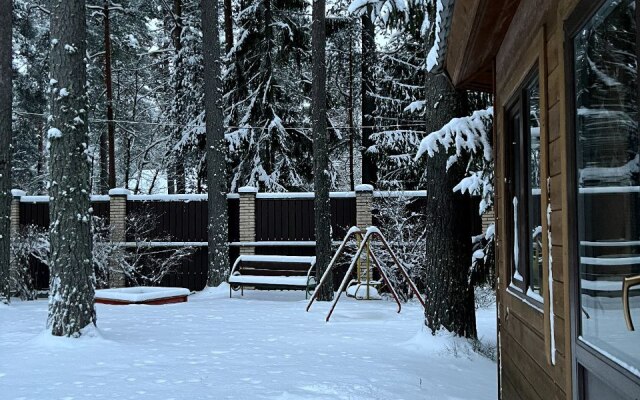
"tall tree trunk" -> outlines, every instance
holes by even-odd
[[[233,47],[234,43],[233,26],[233,9],[232,0],[224,0],[224,21],[225,43],[225,49],[227,55]]]
[[[86,65],[85,61],[86,47],[85,0],[62,0],[51,3],[50,28],[52,44],[50,54],[50,71],[52,86],[50,123],[48,134],[50,142],[50,171],[51,175],[50,192],[50,275],[50,291],[48,327],[55,336],[79,336],[82,329],[96,321],[94,302],[94,273],[91,248],[92,242],[90,225],[91,221],[89,191],[89,165],[86,154],[88,140],[87,129]]]
[[[473,288],[469,281],[469,273],[472,251],[472,234],[470,221],[473,215],[474,210],[468,197],[453,191],[454,186],[464,177],[464,163],[461,159],[447,171],[445,167],[449,156],[446,151],[442,150],[426,160],[426,185],[427,199],[425,211],[426,229],[426,288],[427,306],[425,312],[425,323],[434,333],[442,328],[463,337],[473,338],[477,336],[476,328],[474,294]],[[425,110],[426,132],[432,132],[440,129],[453,118],[467,115],[467,96],[465,92],[455,90],[444,75],[426,74],[426,97]],[[434,27],[435,12],[431,12],[429,16]],[[428,48],[433,44],[433,31]]]
[[[224,126],[222,103],[221,60],[220,55],[218,20],[218,3],[213,0],[201,0],[203,39],[203,47],[205,86],[205,102],[206,134],[207,149],[206,153],[208,198],[208,261],[209,267],[208,286],[217,286],[225,281],[229,269],[228,238],[228,226],[226,188],[226,168]]]
[[[12,0],[0,0],[0,9],[4,11],[0,12],[0,299],[9,300],[10,294],[9,274],[10,256],[10,210],[12,197],[11,192],[11,151],[12,129],[12,17]]]
[[[373,80],[373,71],[376,59],[375,27],[368,13],[366,13],[361,17],[362,25],[361,37],[362,45],[361,88],[362,114],[361,118],[362,130],[362,183],[369,184],[373,184],[377,183],[377,166],[372,154],[368,153],[367,149],[374,144],[371,136],[374,132],[373,127],[375,123],[373,116],[375,109],[375,100],[373,96],[375,89],[375,84]]]
[[[115,151],[115,131],[113,103],[112,76],[111,56],[112,48],[110,34],[110,0],[104,0],[104,6],[103,10],[104,20],[104,42],[105,56],[104,60],[105,64],[104,79],[105,79],[106,95],[107,102],[106,107],[107,114],[108,148],[108,177],[107,182],[108,188],[116,188]]]
[[[173,12],[174,24],[174,28],[172,32],[172,39],[175,52],[176,62],[174,67],[176,76],[175,80],[174,95],[174,101],[177,103],[174,105],[175,117],[173,122],[177,124],[174,130],[174,140],[177,141],[181,139],[182,131],[182,126],[180,125],[184,111],[183,107],[184,95],[182,63],[183,63],[182,46],[181,38],[183,29],[182,7],[183,3],[182,0],[174,0],[174,8]],[[173,152],[169,175],[169,182],[170,184],[169,193],[184,193],[186,185],[185,178],[185,170],[181,152]]]
[[[330,221],[331,217],[329,196],[330,184],[328,150],[328,137],[326,113],[326,72],[325,47],[326,43],[325,22],[325,0],[314,0],[312,14],[312,109],[314,188],[315,188],[314,207],[316,247],[316,281],[319,282],[329,264],[331,256],[331,228]],[[332,278],[320,288],[318,300],[325,301],[331,300],[333,296]]]
[[[348,109],[349,140],[349,166],[350,190],[355,191],[354,155],[355,130],[354,123],[354,50],[353,25],[350,25],[349,30],[349,70]]]

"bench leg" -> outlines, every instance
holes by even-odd
[[[241,296],[243,296],[243,293],[244,285],[241,285]]]
[[[229,287],[229,297],[232,298],[232,289],[230,284]]]

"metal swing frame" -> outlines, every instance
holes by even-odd
[[[360,228],[353,226],[347,233],[324,273],[307,305],[306,310],[308,312],[319,293],[321,287],[331,275],[331,271],[336,265],[338,258],[344,253],[347,243],[353,238],[360,239],[360,244],[342,281],[325,321],[328,322],[339,300],[342,293],[345,289],[363,251],[367,250],[375,268],[379,270],[385,284],[390,288],[392,295],[398,306],[398,313],[400,313],[402,306],[395,288],[390,281],[387,274],[382,267],[381,264],[369,245],[369,241],[375,238],[381,242],[384,248],[390,256],[400,271],[402,276],[407,280],[411,291],[418,299],[423,307],[426,307],[424,299],[411,279],[406,269],[399,260],[384,236],[376,227],[370,227],[364,231]]]

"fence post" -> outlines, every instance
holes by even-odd
[[[258,189],[250,186],[245,186],[238,190],[240,198],[239,203],[239,238],[240,242],[255,242],[256,237],[255,232],[255,225],[256,213],[255,208],[256,196]],[[255,246],[240,246],[240,255],[250,255],[255,254]]]
[[[127,196],[132,193],[126,189],[116,189],[109,190],[110,204],[110,217],[109,221],[110,229],[110,242],[122,243],[126,241],[126,227],[127,205]],[[110,264],[109,283],[111,288],[125,287],[127,282],[120,265]]]
[[[373,192],[373,185],[362,184],[355,187],[356,199],[356,224],[360,229],[365,229],[372,225]]]

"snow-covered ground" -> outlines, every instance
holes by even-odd
[[[98,330],[79,339],[54,338],[44,332],[47,309],[47,301],[24,302],[16,301],[9,306],[0,305],[0,396],[3,400],[20,399],[267,399],[497,399],[496,364],[468,349],[466,342],[444,336],[433,337],[421,329],[422,311],[417,303],[405,305],[401,314],[395,314],[395,303],[388,301],[358,301],[342,298],[329,324],[323,321],[329,304],[316,302],[309,313],[304,312],[306,303],[302,292],[255,292],[247,290],[244,297],[228,298],[228,290],[213,289],[191,296],[188,303],[157,306],[121,306],[97,305]],[[479,334],[486,341],[495,343],[495,308],[478,311]]]

